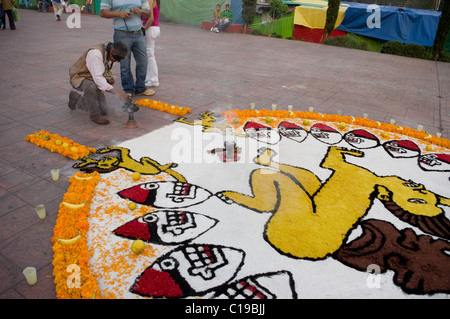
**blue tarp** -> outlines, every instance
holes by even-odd
[[[233,24],[244,24],[244,22],[242,18],[242,0],[231,0],[230,6],[231,11],[232,9],[233,15]]]
[[[380,18],[378,28],[375,19],[376,14],[374,9],[368,8],[368,4],[364,4],[349,2],[341,2],[349,5],[345,13],[345,17],[341,24],[337,29],[356,34],[389,41],[397,40],[403,43],[414,43],[429,47],[433,46],[434,39],[441,14],[441,11],[435,11],[411,9],[395,7],[379,6],[379,13]]]

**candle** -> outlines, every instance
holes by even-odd
[[[342,114],[342,110],[338,110],[337,113],[338,116],[341,116]]]
[[[309,112],[313,112],[314,111],[314,107],[309,107]]]
[[[292,105],[288,105],[288,111],[292,111],[293,107]]]
[[[437,131],[436,136],[440,138],[441,137],[441,133],[439,131],[438,133]]]
[[[250,106],[253,111],[255,108],[255,103],[250,103]]]
[[[418,126],[417,130],[420,131],[424,130],[423,129],[423,126],[422,125],[418,125]]]
[[[367,119],[368,118],[368,114],[366,113],[364,113],[363,116],[364,119]]]
[[[52,179],[55,181],[59,180],[59,169],[52,169],[51,172]]]
[[[391,125],[395,124],[395,120],[393,119],[391,119],[390,122],[390,124],[393,124]]]
[[[45,206],[42,204],[41,204],[35,207],[35,209],[37,214],[40,219],[44,219],[46,217],[46,213]]]
[[[276,104],[272,104],[272,111],[275,111],[277,106]]]
[[[28,267],[23,270],[23,275],[24,275],[26,279],[28,284],[31,285],[32,285],[36,284],[37,280],[37,277],[36,268],[32,267]]]

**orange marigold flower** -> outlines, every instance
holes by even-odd
[[[77,299],[84,298],[91,299],[99,288],[95,278],[89,270],[88,263],[90,256],[86,241],[84,237],[89,229],[89,223],[87,219],[89,214],[89,204],[94,194],[94,190],[100,179],[99,174],[95,172],[91,174],[82,174],[75,174],[83,179],[76,179],[72,177],[70,180],[71,184],[67,192],[64,196],[64,199],[71,198],[79,198],[81,193],[81,198],[86,199],[88,203],[82,208],[78,209],[76,214],[71,210],[61,205],[54,230],[54,235],[52,239],[54,256],[53,261],[54,268],[53,272],[56,290],[56,296],[60,299]],[[73,264],[78,265],[80,270],[81,283],[80,288],[68,287],[67,282],[68,276],[70,275],[67,271],[68,267]],[[83,235],[75,243],[66,245],[58,242],[59,238],[66,239],[73,238],[77,234]],[[100,292],[95,297],[100,298]]]

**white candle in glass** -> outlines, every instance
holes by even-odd
[[[55,181],[59,180],[59,169],[52,169],[51,172],[52,179]]]
[[[29,285],[35,285],[37,281],[37,275],[36,268],[34,267],[28,267],[23,270],[23,274],[25,277]]]
[[[35,207],[35,209],[37,214],[40,219],[44,219],[46,216],[46,210],[44,205],[42,204],[41,204]]]

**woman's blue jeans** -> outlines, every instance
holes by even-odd
[[[143,92],[146,90],[145,81],[147,66],[146,40],[141,31],[135,32],[131,32],[115,30],[113,36],[114,42],[121,41],[127,45],[129,52],[126,58],[122,59],[120,63],[121,80],[123,89],[125,93],[138,94]],[[133,54],[136,64],[136,68],[135,73],[136,77],[136,81],[134,81],[131,69],[131,53]]]

